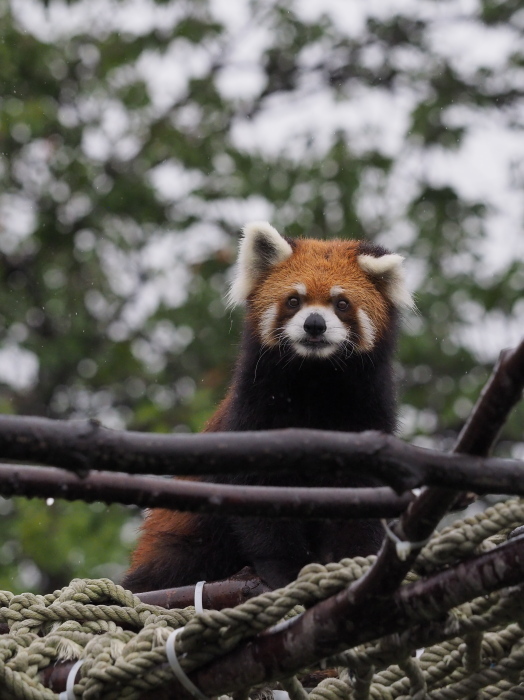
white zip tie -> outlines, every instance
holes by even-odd
[[[84,663],[86,659],[79,659],[71,668],[66,681],[66,690],[61,692],[59,695],[59,700],[75,700],[75,695],[73,691],[78,670]]]
[[[386,520],[381,520],[387,536],[394,542],[397,556],[401,561],[405,561],[413,550],[418,550],[425,546],[431,538],[430,537],[423,541],[417,542],[412,542],[400,539],[387,524]]]
[[[171,632],[166,642],[166,653],[169,664],[175,675],[178,680],[191,695],[199,700],[209,700],[193,683],[188,677],[182,668],[178,660],[175,647],[176,636],[181,632],[183,628],[179,628]],[[68,698],[63,700],[70,700]]]
[[[195,614],[204,613],[203,600],[203,589],[206,581],[199,581],[195,586],[194,599]]]

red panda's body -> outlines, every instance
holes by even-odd
[[[247,225],[240,250],[237,274],[231,290],[232,302],[248,302],[240,353],[230,390],[205,429],[209,431],[238,431],[297,427],[356,432],[371,429],[392,432],[397,421],[392,359],[397,332],[398,307],[411,305],[411,299],[403,284],[400,258],[379,247],[356,241],[285,240],[265,222]],[[305,563],[334,561],[346,556],[366,555],[378,551],[382,537],[382,526],[376,521],[300,521],[253,518],[227,518],[154,510],[148,515],[124,585],[135,591],[178,586],[227,577],[249,565],[274,588],[292,580]],[[344,473],[329,477],[320,471],[314,478],[298,474],[225,476],[219,481],[238,484],[341,486],[365,485]]]

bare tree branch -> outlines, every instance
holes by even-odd
[[[202,600],[204,609],[211,609],[218,610],[239,605],[249,599],[271,590],[248,566],[228,579],[206,583],[202,592],[203,596]],[[136,594],[142,602],[152,605],[156,605],[170,609],[183,608],[194,604],[195,585],[167,589]]]
[[[250,516],[352,519],[365,517],[378,518],[394,517],[401,514],[414,497],[411,491],[399,496],[390,487],[362,488],[345,488],[236,486],[157,477],[135,476],[105,472],[91,472],[84,478],[61,469],[0,464],[0,494],[7,497],[18,495],[41,498],[80,499],[86,502],[101,501],[108,503],[134,504],[143,507],[160,507],[176,510],[230,514]]]
[[[490,452],[493,445],[511,410],[521,399],[524,386],[524,338],[516,348],[503,350],[490,378],[484,388],[457,441],[454,451],[458,453],[464,453],[481,456],[487,456]]]
[[[524,474],[521,461],[460,456],[412,446],[392,436],[374,431],[359,433],[299,429],[247,432],[162,435],[109,430],[92,421],[55,421],[39,418],[0,416],[0,459],[31,461],[75,471],[82,477],[91,469],[128,472],[134,474],[199,475],[252,472],[276,473],[293,472],[306,476],[324,472],[354,474],[359,477],[375,479],[392,487],[398,494],[426,484],[459,490],[471,489],[479,493],[507,493],[524,494]]]

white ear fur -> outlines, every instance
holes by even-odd
[[[397,254],[388,254],[377,257],[365,254],[362,254],[357,257],[358,264],[362,269],[373,277],[378,277],[386,281],[386,294],[395,306],[413,308],[415,303],[405,284],[404,275],[402,265],[404,258]]]
[[[235,274],[228,296],[230,305],[240,304],[245,301],[262,275],[272,266],[289,258],[293,251],[289,243],[269,223],[261,221],[247,223],[243,229],[243,236],[240,243]]]

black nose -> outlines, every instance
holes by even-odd
[[[306,319],[304,323],[304,329],[308,335],[313,337],[317,337],[323,334],[326,330],[326,324],[323,316],[317,313],[311,313]]]

